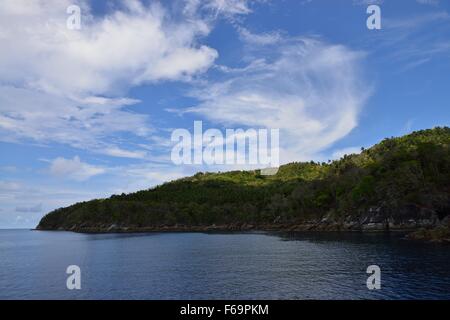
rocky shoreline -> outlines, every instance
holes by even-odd
[[[318,221],[308,221],[300,224],[290,223],[283,223],[259,224],[237,223],[218,225],[214,224],[210,225],[184,225],[180,224],[168,225],[141,226],[110,224],[89,225],[89,224],[74,225],[70,227],[61,227],[49,229],[38,226],[35,230],[70,231],[80,233],[135,233],[158,232],[254,232],[262,231],[267,232],[303,232],[307,231],[314,232],[402,232],[407,233],[406,238],[415,240],[450,243],[450,219],[447,218],[441,221],[419,220],[411,220],[399,222],[388,219],[381,220],[377,219],[366,219],[355,221],[342,221],[338,222],[325,218]]]
[[[445,211],[438,212],[428,208],[409,205],[395,211],[385,206],[373,206],[356,214],[339,217],[328,214],[319,218],[313,218],[309,220],[285,221],[279,216],[269,223],[253,223],[237,222],[226,224],[201,224],[197,225],[177,224],[162,224],[145,226],[128,223],[83,222],[79,224],[73,224],[66,222],[60,225],[53,225],[49,226],[40,223],[35,230],[70,231],[80,233],[135,233],[158,232],[278,232],[401,232],[406,234],[405,239],[429,242],[450,243],[450,215]]]

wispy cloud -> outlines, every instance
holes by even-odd
[[[431,11],[400,18],[387,17],[383,16],[383,29],[380,33],[374,34],[367,38],[367,46],[374,55],[383,55],[385,59],[395,63],[398,67],[399,71],[403,72],[408,71],[438,59],[446,59],[450,51],[449,31],[450,23],[450,16],[448,12],[444,11],[437,11],[433,9]],[[432,28],[435,32],[429,32]]]
[[[108,104],[91,101],[82,103],[66,97],[57,96],[26,88],[19,88],[11,86],[0,86],[0,141],[24,141],[37,142],[42,144],[57,143],[67,144],[73,147],[90,150],[96,152],[118,156],[125,155],[117,152],[113,154],[108,150],[120,149],[114,143],[112,137],[119,134],[129,132],[137,137],[146,137],[151,131],[148,122],[148,116],[126,111],[122,109],[130,104],[120,100],[108,100]]]
[[[250,1],[246,0],[208,0],[210,1],[205,1],[207,2],[206,7],[208,7],[214,10],[218,10],[218,13],[233,14],[247,14],[251,11],[248,5]]]
[[[186,0],[184,10],[185,14],[187,14],[191,16],[199,14],[200,11],[209,11],[216,17],[219,15],[231,16],[238,15],[244,15],[250,13],[251,11],[249,4],[252,2],[257,2],[257,0]]]
[[[275,44],[283,40],[281,33],[276,31],[267,33],[260,34],[256,34],[251,32],[247,29],[243,27],[238,26],[238,31],[241,38],[244,42],[257,45],[264,45]]]
[[[345,155],[357,154],[361,153],[361,147],[348,147],[346,148],[340,149],[333,151],[332,156],[330,160],[336,160],[341,158]]]
[[[81,161],[79,157],[76,156],[72,159],[68,159],[61,157],[59,157],[51,161],[50,170],[49,168],[51,174],[57,177],[68,179],[73,179],[77,181],[83,181],[88,179],[94,176],[105,173],[105,169],[99,166],[95,166]]]
[[[221,81],[211,81],[201,90],[197,90],[192,94],[201,101],[197,106],[185,109],[184,112],[199,114],[214,122],[233,127],[260,127],[280,129],[281,161],[286,162],[294,160],[316,158],[320,152],[348,134],[358,123],[358,115],[371,90],[361,75],[361,63],[364,57],[363,53],[354,51],[344,46],[329,44],[319,39],[309,38],[286,38],[275,43],[262,41],[255,47],[256,43],[251,40],[251,49],[249,53],[256,63],[252,63],[246,68],[225,72]]]
[[[439,0],[416,0],[417,3],[427,5],[431,5],[435,6],[439,4]]]
[[[42,203],[32,206],[17,206],[15,210],[16,212],[25,213],[37,213],[42,212]]]

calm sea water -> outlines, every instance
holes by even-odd
[[[260,234],[256,233],[234,234],[173,233],[135,234],[103,234],[91,235],[66,232],[51,232],[20,230],[0,230],[0,299],[363,299],[450,299],[450,246],[406,241],[395,235],[329,234]],[[68,265],[78,265],[81,269],[81,290],[67,290],[66,285],[66,269]],[[368,290],[366,286],[366,267],[374,264],[381,268],[381,290]]]

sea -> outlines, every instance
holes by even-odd
[[[265,233],[261,232],[239,233],[180,233],[84,234],[60,231],[0,230],[0,299],[152,299],[334,299],[450,299],[450,245],[406,240],[402,234],[392,233]]]

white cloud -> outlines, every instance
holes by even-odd
[[[119,9],[105,16],[92,16],[87,1],[77,1],[82,7],[82,30],[70,30],[66,27],[67,7],[74,2],[67,0],[34,1],[18,0],[5,2],[0,8],[0,40],[4,49],[0,53],[0,141],[15,141],[24,140],[46,144],[56,142],[120,157],[144,157],[144,150],[128,150],[127,146],[120,146],[120,139],[110,139],[122,133],[130,133],[137,137],[147,137],[151,130],[147,116],[129,111],[127,107],[140,101],[117,96],[123,93],[131,86],[170,80],[187,81],[210,67],[217,56],[216,50],[197,43],[197,39],[209,33],[209,26],[199,18],[179,19],[175,22],[160,4],[145,6],[135,0],[123,0]]]
[[[264,46],[252,46],[251,55],[259,63],[252,63],[246,68],[226,73],[221,81],[212,82],[202,90],[197,91],[193,94],[200,100],[200,104],[184,111],[200,114],[215,122],[231,127],[280,128],[280,160],[284,163],[295,160],[305,160],[318,157],[321,152],[346,135],[357,126],[359,112],[371,91],[360,72],[360,64],[364,55],[341,45],[332,45],[317,39],[305,38],[302,39],[287,39],[275,45],[271,44]],[[263,53],[267,60],[260,58]]]
[[[211,8],[218,11],[218,13],[235,14],[247,14],[251,11],[248,5],[249,1],[245,0],[209,0],[206,6],[207,7]]]
[[[142,150],[136,151],[125,150],[117,147],[110,147],[112,148],[108,148],[101,150],[102,153],[106,155],[117,157],[129,158],[136,159],[143,159],[147,156],[147,152]]]
[[[116,181],[121,181],[120,185],[116,185],[112,192],[113,193],[117,194],[133,192],[147,189],[166,182],[184,177],[189,176],[195,173],[195,169],[170,165],[172,164],[159,164],[150,163],[146,164],[140,164],[111,168],[110,172],[118,178]]]
[[[82,162],[78,156],[76,156],[72,159],[68,159],[61,157],[56,158],[51,162],[50,171],[51,174],[58,177],[72,179],[78,181],[83,181],[88,179],[96,175],[105,173],[105,169],[101,167],[91,165],[87,163]]]
[[[265,45],[274,44],[281,41],[282,37],[280,33],[278,32],[272,32],[261,34],[257,34],[251,33],[248,29],[241,27],[238,28],[238,29],[240,36],[244,42],[251,43],[258,45]]]
[[[20,84],[60,93],[85,94],[89,92],[96,94],[104,94],[126,83],[138,84],[146,81],[179,80],[210,67],[218,53],[212,48],[196,45],[196,38],[209,32],[208,26],[200,20],[172,22],[168,14],[160,5],[154,4],[147,7],[128,1],[128,11],[116,11],[105,17],[94,17],[89,15],[87,3],[83,5],[82,29],[78,31],[70,30],[66,27],[66,8],[73,2],[66,0],[36,1],[32,6],[25,0],[10,1],[7,6],[2,6],[0,10],[0,23],[2,46],[9,48],[0,52],[1,81]],[[184,61],[180,63],[180,55]]]
[[[343,149],[335,150],[332,154],[332,160],[336,160],[341,158],[345,155],[357,154],[361,153],[361,147],[348,147]]]
[[[92,150],[96,152],[109,154],[104,151],[114,147],[112,136],[122,133],[129,132],[138,137],[146,137],[150,132],[147,122],[147,116],[126,111],[122,109],[132,100],[112,99],[97,101],[99,99],[87,98],[82,103],[71,99],[28,89],[9,86],[0,86],[0,140],[13,141],[27,140],[45,144],[54,142],[67,144],[74,147]]]
[[[252,10],[248,7],[250,2],[257,2],[254,0],[253,1],[247,0],[186,0],[185,2],[184,13],[190,16],[194,16],[200,11],[211,11],[215,16],[222,15],[228,16],[249,14]]]

